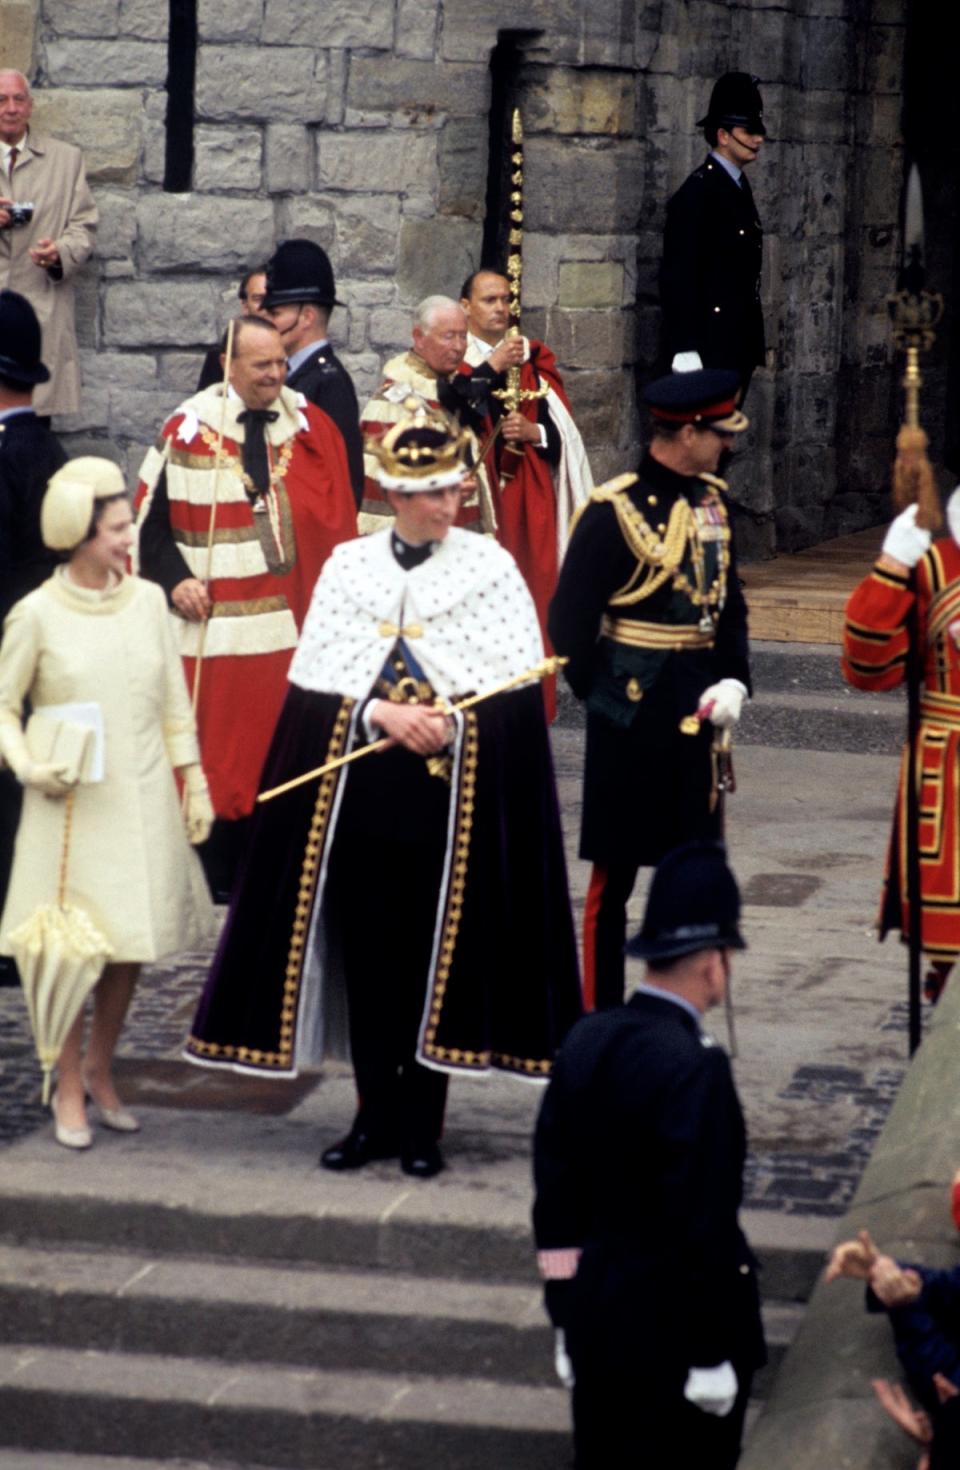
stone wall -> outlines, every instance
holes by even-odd
[[[334,13],[310,0],[200,0],[193,193],[163,192],[168,7],[156,0],[0,0],[0,50],[37,81],[37,123],[82,144],[103,216],[97,262],[86,274],[78,305],[85,378],[83,411],[61,425],[75,449],[108,437],[132,468],[173,404],[195,383],[198,355],[231,315],[238,276],[286,235],[307,235],[330,251],[345,307],[333,315],[332,334],[363,395],[376,385],[381,361],[408,340],[410,306],[430,290],[456,293],[463,276],[478,263],[484,210],[491,52],[505,26],[527,32],[518,84],[527,132],[525,327],[556,350],[599,478],[631,465],[639,447],[633,380],[651,369],[656,350],[655,280],[665,200],[704,152],[695,124],[719,71],[743,66],[761,77],[772,134],[753,181],[768,235],[764,283],[771,360],[751,391],[752,442],[735,484],[755,518],[744,527],[754,555],[793,547],[879,518],[894,399],[882,299],[892,280],[900,174],[897,116],[902,24],[900,0],[806,0],[796,5],[668,0],[343,0]]]

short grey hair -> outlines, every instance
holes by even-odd
[[[416,306],[413,325],[425,332],[430,330],[434,317],[438,311],[445,309],[452,308],[462,311],[460,303],[449,296],[438,294],[434,294],[426,297]]]
[[[26,92],[28,97],[32,97],[32,92],[29,80],[23,73],[16,69],[0,67],[0,77],[11,76],[18,78],[22,84]]]

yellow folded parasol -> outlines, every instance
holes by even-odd
[[[29,1012],[37,1053],[43,1072],[43,1103],[49,1103],[51,1073],[70,1030],[113,951],[108,941],[82,909],[64,902],[65,884],[75,792],[71,791],[65,799],[65,819],[57,901],[40,907],[6,937],[6,947],[16,960]]]

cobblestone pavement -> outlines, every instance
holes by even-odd
[[[746,899],[743,923],[751,948],[736,960],[735,991],[738,1056],[735,1066],[752,1139],[746,1202],[753,1210],[832,1217],[844,1213],[905,1071],[905,952],[891,941],[880,947],[870,929],[878,892],[896,769],[893,758],[751,748],[738,755],[739,791],[730,804],[728,839]],[[144,972],[122,1041],[120,1056],[141,1061],[178,1058],[205,975],[208,951],[194,951]],[[46,1123],[22,996],[15,990],[0,989],[0,1145],[9,1144]],[[576,855],[582,738],[576,730],[559,730],[554,741],[575,906],[579,915],[589,874]],[[529,1100],[515,1114],[515,1147],[523,1147]],[[644,898],[638,886],[630,914],[638,921]],[[723,1016],[710,1023],[721,1039],[727,1041]]]

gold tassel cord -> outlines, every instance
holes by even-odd
[[[260,793],[257,798],[257,804],[263,803],[368,755],[385,750],[396,742],[389,737],[383,737],[348,754],[337,758],[277,786]],[[450,712],[466,710],[499,694],[509,691],[535,679],[541,680],[553,674],[569,661],[566,657],[550,656],[509,680],[492,688],[459,701],[450,707]]]

